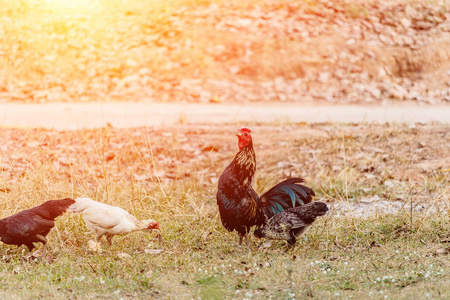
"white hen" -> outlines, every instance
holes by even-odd
[[[92,232],[96,234],[96,239],[98,243],[105,234],[108,243],[111,245],[111,241],[114,235],[123,235],[138,230],[159,229],[159,224],[157,221],[150,219],[141,221],[121,208],[109,205],[95,201],[89,198],[77,198],[75,203],[70,206],[68,210],[74,213],[81,213],[86,225]]]

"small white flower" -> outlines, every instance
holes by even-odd
[[[354,271],[354,268],[351,268],[350,271]]]
[[[341,293],[337,292],[336,291],[335,296],[339,296],[340,294]]]
[[[345,260],[344,265],[348,265],[348,262],[346,261]]]
[[[75,277],[73,278],[78,281],[82,281],[86,278],[84,277],[86,276],[82,275],[79,277]]]
[[[118,290],[114,291],[114,294],[118,295],[121,291],[119,288]]]
[[[325,271],[324,269],[323,274],[325,274],[326,276],[327,272],[326,269]]]

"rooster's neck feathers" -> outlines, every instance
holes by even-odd
[[[243,147],[236,155],[234,159],[233,170],[238,179],[243,185],[247,185],[251,184],[254,175],[256,170],[256,156],[251,142],[247,146]]]

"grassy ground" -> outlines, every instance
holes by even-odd
[[[252,240],[252,252],[237,245],[237,235],[226,231],[221,225],[215,201],[215,194],[218,176],[237,151],[237,142],[233,134],[237,126],[199,126],[181,125],[177,127],[122,129],[108,127],[94,130],[63,131],[0,128],[0,214],[2,218],[50,199],[84,196],[125,208],[140,218],[156,218],[161,224],[162,243],[152,234],[141,232],[115,238],[112,248],[105,246],[102,254],[91,252],[86,244],[92,238],[79,216],[68,213],[58,219],[57,225],[49,236],[49,259],[42,262],[25,262],[20,259],[26,250],[0,244],[0,298],[30,299],[38,297],[80,299],[90,298],[125,299],[129,298],[216,299],[228,298],[247,299],[273,298],[282,299],[304,298],[417,299],[450,298],[449,265],[449,158],[450,128],[444,125],[417,125],[413,127],[398,125],[349,124],[340,126],[329,124],[292,124],[279,126],[252,125],[258,167],[255,186],[260,192],[288,176],[304,176],[317,193],[317,199],[328,201],[331,207],[344,201],[357,202],[362,198],[377,195],[383,200],[405,200],[406,208],[395,215],[377,215],[364,219],[352,214],[337,218],[334,208],[326,217],[320,218],[292,253],[285,253],[285,243],[274,243],[269,247],[258,249],[259,241]],[[434,205],[439,209],[410,214],[409,203]]]

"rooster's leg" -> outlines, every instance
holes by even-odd
[[[249,250],[251,250],[249,239],[248,234],[245,234],[245,238],[246,244]]]
[[[242,235],[239,235],[239,245],[242,245],[243,237]]]

